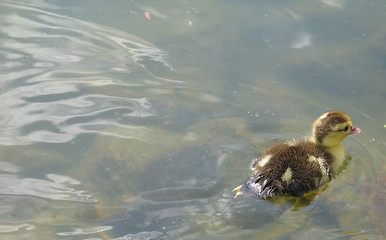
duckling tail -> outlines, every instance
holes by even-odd
[[[264,199],[276,197],[280,195],[283,195],[281,188],[277,186],[278,185],[273,182],[263,178],[263,176],[258,176],[257,178],[253,176],[248,179],[247,179],[245,183],[238,186],[238,187],[234,188],[232,192],[236,192],[235,194],[235,198],[241,195],[248,194]]]

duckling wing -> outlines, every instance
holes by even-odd
[[[248,191],[260,198],[269,198],[276,197],[281,195],[300,196],[314,189],[318,188],[323,180],[331,178],[331,168],[329,164],[331,156],[322,149],[310,142],[299,142],[295,144],[279,143],[264,151],[252,165],[252,175],[245,183],[243,188]]]

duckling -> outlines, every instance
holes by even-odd
[[[243,184],[235,188],[236,193],[235,197],[242,195],[246,190],[259,198],[265,199],[269,198],[271,199],[280,196],[301,196],[326,184],[333,177],[341,171],[344,165],[345,154],[342,142],[348,135],[360,134],[361,130],[353,125],[349,116],[339,111],[330,111],[321,115],[313,124],[312,136],[302,140],[294,140],[277,143],[266,149],[253,161],[251,166],[252,172],[252,176]]]

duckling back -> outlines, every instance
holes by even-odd
[[[332,156],[320,146],[316,145],[310,141],[306,140],[304,141],[298,141],[278,143],[267,149],[252,163],[252,176],[241,186],[237,190],[246,192],[250,192],[260,198],[267,198],[276,197],[281,195],[300,196],[330,181],[334,173],[333,169],[331,168]]]

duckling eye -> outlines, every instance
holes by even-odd
[[[345,128],[337,130],[338,132],[341,131],[346,132],[349,128],[349,126],[346,126]]]

